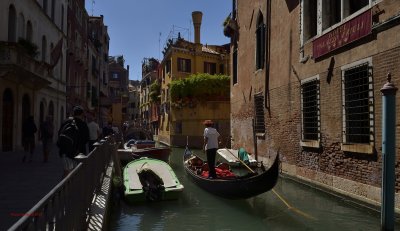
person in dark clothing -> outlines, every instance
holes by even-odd
[[[41,124],[40,129],[40,139],[42,140],[43,148],[43,161],[44,163],[48,162],[48,158],[50,150],[50,145],[52,141],[54,128],[53,129],[53,124],[51,116],[47,116],[45,121]]]
[[[32,158],[35,147],[35,133],[37,132],[37,128],[34,121],[34,117],[32,116],[28,116],[28,118],[24,121],[22,131],[22,140],[24,148],[25,153],[23,157],[22,162],[25,162],[27,157],[27,153],[30,153],[29,162],[32,162]]]
[[[114,130],[112,128],[112,122],[108,122],[108,124],[104,127],[102,132],[103,136],[104,137],[114,134]]]
[[[79,131],[78,134],[79,135],[78,139],[79,141],[77,145],[78,149],[78,153],[86,155],[87,154],[86,147],[87,144],[89,140],[89,130],[87,125],[85,121],[84,120],[84,116],[85,116],[83,108],[80,106],[75,106],[73,109],[73,118],[69,118],[62,124],[58,133],[59,134],[60,134],[63,127],[74,120]],[[73,159],[69,157],[67,157],[65,153],[62,153],[63,150],[60,149],[60,156],[61,156],[63,160],[64,170],[64,177],[68,175],[70,171],[71,171],[76,167],[78,163]]]

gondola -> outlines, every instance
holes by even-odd
[[[261,163],[251,169],[247,174],[238,176],[237,175],[212,179],[206,178],[202,173],[205,167],[204,162],[200,157],[192,153],[193,152],[186,146],[183,157],[183,163],[185,171],[191,180],[201,188],[209,192],[218,196],[230,199],[246,199],[271,190],[277,182],[279,174],[279,153],[269,169],[265,169],[264,165]],[[225,165],[223,169],[228,169]]]

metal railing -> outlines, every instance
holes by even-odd
[[[95,193],[101,186],[101,181],[110,162],[112,153],[116,144],[114,137],[110,137],[103,142],[99,143],[93,151],[86,156],[80,154],[75,158],[79,163],[75,169],[57,185],[31,209],[9,229],[10,231],[21,230],[86,230],[90,211],[89,210]]]

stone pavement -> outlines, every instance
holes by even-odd
[[[9,152],[0,152],[0,177],[1,181],[0,194],[0,230],[6,230],[12,226],[24,214],[25,214],[51,190],[55,186],[59,183],[62,178],[63,169],[61,159],[58,154],[58,150],[56,146],[52,145],[48,163],[43,163],[43,156],[41,143],[37,143],[37,146],[33,156],[32,162],[28,162],[22,163],[23,151]]]

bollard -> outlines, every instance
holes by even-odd
[[[388,72],[387,79],[387,83],[381,88],[382,98],[382,169],[382,173],[381,212],[381,230],[394,230],[394,221],[395,219],[394,214],[395,192],[395,151],[396,141],[395,137],[396,133],[396,91],[398,90],[391,81],[391,74]]]

